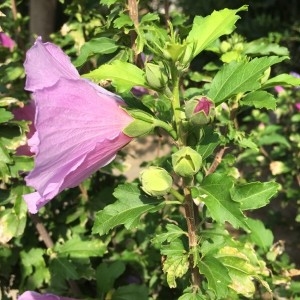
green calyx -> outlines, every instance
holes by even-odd
[[[191,177],[197,173],[200,169],[202,165],[202,159],[201,155],[190,147],[184,147],[182,148],[172,155],[172,162],[173,168],[176,174],[183,177]]]
[[[145,193],[146,193],[151,196],[160,197],[165,195],[168,194],[172,186],[173,182],[173,180],[169,173],[164,169],[163,168],[151,166],[141,172],[139,178],[142,185],[143,186],[141,186]]]

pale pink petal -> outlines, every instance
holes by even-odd
[[[24,65],[27,76],[26,80],[25,89],[33,92],[39,89],[51,86],[57,82],[61,77],[72,79],[78,79],[81,77],[75,67],[71,64],[70,59],[60,48],[55,45],[51,43],[43,43],[41,37],[38,37],[34,45],[27,51],[26,55],[26,59]]]
[[[35,292],[31,291],[27,291],[22,294],[23,295],[18,296],[18,300],[77,300],[73,298],[63,297],[58,296],[51,294],[42,294]]]
[[[33,143],[38,149],[35,160],[35,168],[26,178],[27,184],[35,188],[38,194],[34,193],[25,196],[30,212],[34,213],[64,189],[76,186],[98,169],[106,165],[113,160],[118,150],[132,140],[121,132],[133,119],[119,107],[119,102],[105,94],[100,94],[94,87],[84,80],[70,80],[62,78],[54,85],[34,93],[37,111],[35,124],[38,135],[33,137],[39,144]]]

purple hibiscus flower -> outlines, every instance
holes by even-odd
[[[28,142],[31,147],[31,152],[35,153],[35,166],[25,179],[28,186],[32,187],[37,191],[23,196],[30,212],[35,213],[64,189],[74,187],[100,168],[108,164],[113,160],[120,149],[133,139],[126,135],[121,131],[134,120],[120,107],[125,104],[120,97],[87,80],[81,78],[75,67],[71,63],[69,57],[58,47],[51,43],[43,43],[39,37],[32,48],[28,50],[24,66],[27,75],[25,89],[33,92],[36,109],[34,126],[37,130]]]
[[[73,298],[64,297],[60,297],[52,294],[40,294],[36,292],[31,291],[27,291],[18,297],[18,300],[77,300]]]
[[[15,46],[15,44],[14,40],[9,37],[8,35],[3,32],[0,32],[0,45],[1,45],[6,48],[9,48],[12,52],[12,50]]]

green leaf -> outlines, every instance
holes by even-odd
[[[60,257],[62,257],[66,256],[67,257],[78,257],[82,258],[89,257],[101,257],[106,252],[107,248],[106,244],[104,243],[100,240],[99,239],[95,240],[82,240],[80,237],[76,236],[75,237],[67,241],[63,244],[57,244],[54,249],[56,250]]]
[[[6,148],[3,144],[2,139],[0,139],[0,162],[2,162],[6,164],[11,163],[12,161],[10,157],[9,153]]]
[[[268,80],[262,85],[262,88],[270,88],[276,86],[300,86],[300,79],[288,74],[281,74]]]
[[[0,108],[0,123],[3,123],[8,121],[12,119],[13,118],[13,114],[10,112],[2,108]]]
[[[142,215],[148,212],[153,212],[157,211],[163,207],[164,203],[153,198],[142,195],[140,189],[135,185],[130,183],[118,186],[115,190],[114,195],[118,200],[114,203],[105,207],[104,210],[100,211],[96,214],[95,221],[93,228],[93,233],[98,233],[102,235],[108,232],[115,227],[123,224],[128,229],[130,229],[138,226]]]
[[[50,264],[50,268],[51,276],[52,276],[54,280],[62,281],[63,282],[67,279],[75,280],[80,278],[80,276],[77,271],[75,266],[68,258],[62,257],[56,257],[51,260]]]
[[[264,206],[269,202],[271,197],[273,197],[277,192],[280,186],[275,182],[268,182],[264,183],[260,182],[251,182],[253,183],[248,183],[236,186],[229,191],[233,200],[240,203],[240,206],[242,210],[256,209]]]
[[[108,263],[104,262],[99,265],[96,270],[97,290],[102,296],[101,298],[108,292],[114,287],[114,283],[117,278],[125,271],[125,266],[124,262],[120,261],[113,261],[115,262]]]
[[[187,273],[189,266],[189,256],[184,246],[182,241],[179,239],[174,240],[174,241],[167,245],[162,246],[161,251],[162,255],[166,255],[167,256],[163,264],[163,270],[167,275],[167,281],[170,288],[174,288],[177,286],[176,282],[176,278],[180,278]]]
[[[271,246],[272,246],[274,239],[274,237],[272,231],[266,228],[263,222],[259,220],[249,219],[248,218],[247,222],[251,230],[250,237],[250,238],[254,243],[265,251],[268,251]]]
[[[274,43],[270,43],[266,42],[261,39],[259,39],[248,43],[244,44],[244,53],[248,55],[249,54],[255,55],[258,56],[270,55],[271,54],[279,56],[288,56],[289,52],[287,48]]]
[[[202,260],[198,262],[198,267],[201,274],[204,274],[208,282],[208,289],[213,290],[216,295],[218,299],[224,298],[227,296],[228,292],[228,286],[231,282],[227,269],[219,261],[219,260],[212,256],[205,256]]]
[[[287,57],[270,56],[270,57],[255,58],[249,62],[235,62],[235,61],[223,66],[221,70],[217,73],[213,80],[209,91],[207,96],[213,100],[217,105],[229,98],[239,93],[243,93],[259,89],[261,86],[260,79],[266,69],[272,65],[280,62],[286,59]]]
[[[275,110],[276,106],[276,100],[273,95],[265,91],[255,91],[248,94],[243,98],[240,100],[241,105],[253,106],[256,108],[266,108],[268,109]]]
[[[187,233],[181,229],[181,228],[176,225],[172,224],[167,224],[166,226],[167,232],[162,233],[157,235],[153,238],[153,242],[161,244],[165,242],[165,241],[170,242],[174,241],[175,240],[183,235],[187,235]]]
[[[200,16],[196,16],[194,20],[192,28],[188,35],[186,41],[192,45],[195,45],[195,50],[193,56],[194,57],[210,45],[210,44],[221,36],[230,34],[235,28],[234,24],[240,17],[236,15],[238,11],[247,10],[247,6],[245,5],[236,10],[224,9],[219,11],[215,11],[210,15],[204,18]]]
[[[114,4],[118,2],[120,0],[102,0],[100,1],[102,5],[105,5],[109,7]]]
[[[120,29],[127,26],[132,27],[134,24],[132,20],[131,19],[128,14],[125,14],[121,13],[118,18],[117,17],[114,21],[114,28]]]
[[[217,146],[219,145],[220,141],[218,134],[214,132],[213,128],[209,126],[206,126],[204,129],[204,133],[203,137],[200,142],[200,143],[197,147],[197,152],[201,155],[203,160],[204,160],[210,156],[214,151]]]
[[[231,223],[235,228],[241,227],[248,230],[248,226],[246,223],[246,218],[240,209],[240,205],[236,202],[231,199],[229,191],[233,186],[233,179],[225,174],[215,173],[204,178],[204,179],[201,185],[198,189],[198,198],[205,203],[213,219],[222,224],[223,224],[227,221]]]
[[[148,288],[145,286],[143,285],[131,284],[130,285],[122,286],[117,289],[113,294],[111,298],[111,300],[147,300],[149,299],[148,294]]]
[[[137,86],[143,86],[147,87],[143,70],[140,69],[134,65],[123,61],[116,60],[109,64],[105,64],[85,75],[83,77],[90,79],[94,81],[99,82],[102,80],[111,80],[113,85],[117,88],[117,90],[121,93],[129,91],[132,87]]]
[[[80,66],[85,63],[90,56],[97,54],[110,54],[115,52],[118,48],[114,40],[104,37],[99,37],[101,38],[96,38],[92,39],[84,44],[80,50],[80,54],[76,60],[72,63],[77,67]]]

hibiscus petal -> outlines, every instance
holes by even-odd
[[[34,213],[64,189],[76,186],[98,169],[106,165],[113,160],[118,150],[132,140],[121,131],[132,121],[131,117],[119,107],[119,103],[106,94],[101,94],[94,87],[84,80],[70,80],[62,78],[54,85],[34,93],[37,111],[35,124],[37,132],[30,141],[37,148],[35,162],[35,167],[26,178],[27,184],[35,188],[38,192],[24,196],[29,207],[29,211]]]
[[[31,291],[27,291],[18,297],[18,300],[77,300],[73,298],[61,297],[51,294],[40,294],[36,292]]]
[[[51,86],[57,82],[61,77],[72,79],[78,79],[81,77],[75,67],[71,64],[70,59],[60,48],[55,45],[51,43],[43,43],[41,37],[38,37],[34,45],[27,51],[26,55],[26,59],[24,65],[27,76],[26,80],[25,89],[29,91],[36,91],[36,90]]]

